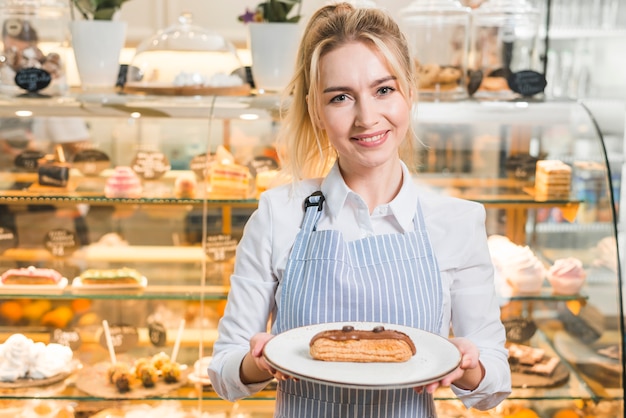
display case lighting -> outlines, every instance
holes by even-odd
[[[249,120],[247,121],[257,120],[259,119],[259,115],[258,114],[248,113],[244,113],[240,115],[239,118],[243,120]]]

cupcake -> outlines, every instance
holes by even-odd
[[[577,294],[580,290],[584,283],[586,278],[586,273],[583,267],[581,260],[573,257],[567,257],[569,258],[557,259],[548,271],[548,279],[555,293],[566,295],[570,295]]]

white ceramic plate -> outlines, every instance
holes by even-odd
[[[110,283],[106,284],[83,284],[81,278],[79,277],[74,278],[72,285],[73,290],[97,291],[118,290],[129,290],[142,289],[147,286],[147,278],[142,275],[140,282],[134,283],[124,283],[114,284]]]
[[[343,322],[312,325],[293,329],[278,335],[265,346],[264,355],[269,364],[276,369],[299,379],[337,386],[352,388],[391,389],[421,386],[438,380],[454,370],[459,365],[461,358],[460,351],[450,342],[441,336],[418,329],[392,324],[365,322]],[[408,362],[392,363],[373,363],[329,362],[314,360],[309,353],[309,342],[314,335],[322,331],[336,329],[340,330],[347,324],[358,330],[371,330],[377,326],[383,326],[389,330],[395,330],[403,332],[411,338],[416,348],[416,353]]]
[[[0,283],[0,293],[21,293],[27,291],[31,293],[51,293],[62,292],[68,283],[68,279],[64,277],[59,280],[58,284],[4,284]]]

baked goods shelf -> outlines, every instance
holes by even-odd
[[[247,208],[254,208],[259,202],[255,199],[185,199],[173,197],[114,198],[107,198],[100,193],[94,194],[79,192],[62,192],[56,189],[54,193],[23,191],[10,192],[4,191],[0,193],[0,204],[50,204],[61,205],[65,204],[70,205],[80,204],[105,205],[189,205],[201,206],[206,203],[209,207],[222,207],[227,206]]]
[[[145,117],[189,119],[206,119],[212,116],[221,119],[238,118],[243,109],[248,113],[255,113],[264,118],[271,118],[273,113],[278,109],[279,97],[275,95],[219,96],[170,96],[143,94],[129,94],[108,92],[106,93],[79,93],[58,97],[39,98],[35,99],[15,97],[0,98],[0,117],[14,117],[16,111],[25,109],[29,109],[35,117],[44,117],[48,116],[128,118],[132,113],[138,113]]]
[[[617,388],[608,388],[593,382],[591,378],[576,366],[571,357],[565,356],[552,342],[543,328],[540,328],[534,335],[528,343],[532,347],[542,349],[549,357],[557,357],[560,361],[560,366],[559,376],[543,377],[533,375],[513,374],[513,393],[506,399],[523,401],[564,400],[573,401],[586,400],[595,401],[621,399],[621,391]],[[455,396],[449,388],[443,388],[436,391],[436,398],[442,400],[456,400]],[[520,382],[527,383],[529,387],[521,387]]]
[[[8,290],[0,286],[0,299],[39,299],[62,300],[86,299],[101,300],[176,300],[190,301],[209,300],[225,300],[228,292],[228,286],[211,285],[183,286],[174,284],[167,286],[149,285],[144,288],[118,289],[110,285],[110,290],[100,286],[93,288],[75,288],[71,286],[55,291],[39,291],[35,285],[22,287],[18,289],[13,288]]]
[[[590,297],[583,293],[576,294],[572,295],[566,295],[554,293],[553,289],[550,287],[543,287],[539,292],[533,293],[515,293],[503,299],[510,301],[533,301],[554,302],[578,300],[586,300]]]
[[[211,206],[231,205],[237,207],[254,208],[258,203],[257,199],[225,199],[208,195],[204,196],[200,194],[194,199],[183,199],[174,197],[173,184],[177,175],[172,171],[164,178],[153,182],[170,186],[170,195],[160,190],[158,195],[149,196],[149,192],[142,198],[108,198],[104,196],[104,185],[107,175],[107,171],[97,177],[71,176],[67,187],[38,187],[36,173],[0,173],[0,189],[5,188],[0,193],[0,203],[22,204],[75,204],[79,203],[100,204],[146,204],[161,205],[165,204],[200,205],[205,203]],[[450,195],[480,202],[488,206],[504,208],[509,207],[520,209],[525,208],[556,207],[572,207],[575,211],[580,201],[570,197],[558,197],[540,198],[534,195],[533,190],[527,181],[506,178],[451,177],[422,173],[414,180],[421,186],[443,191]]]
[[[96,176],[85,176],[76,169],[71,169],[67,185],[63,187],[47,186],[38,185],[38,173],[26,172],[0,172],[0,203],[11,204],[40,204],[73,205],[83,203],[94,205],[179,205],[185,205],[217,207],[228,205],[235,207],[255,208],[258,203],[256,199],[231,198],[203,192],[203,188],[199,186],[194,198],[180,198],[175,196],[175,180],[180,176],[188,176],[194,174],[188,170],[173,170],[166,173],[159,179],[144,181],[142,196],[137,198],[106,197],[104,193],[106,180],[114,172],[108,168]]]
[[[608,399],[623,399],[623,392],[621,388],[621,363],[619,359],[598,355],[598,347],[616,346],[620,344],[620,338],[617,330],[605,331],[601,337],[593,343],[585,342],[563,329],[561,321],[548,320],[538,321],[538,331],[535,335],[534,345],[545,347],[556,354],[570,370],[570,377],[568,385],[574,381],[580,388],[588,392],[592,400],[596,401]]]
[[[462,198],[479,202],[489,207],[524,209],[533,208],[571,207],[576,211],[580,201],[571,196],[565,197],[537,197],[528,182],[515,179],[503,178],[457,177],[448,177],[440,175],[430,175],[426,173],[421,173],[416,181],[419,185],[444,192],[448,195]]]

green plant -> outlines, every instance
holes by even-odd
[[[130,0],[69,0],[75,6],[85,19],[90,20],[112,20],[116,12],[121,8],[122,4]]]
[[[253,11],[246,8],[246,12],[238,17],[238,20],[245,23],[254,22],[298,22],[301,17],[301,12],[302,0],[269,0],[259,3]],[[289,16],[295,6],[298,6],[295,16]]]

